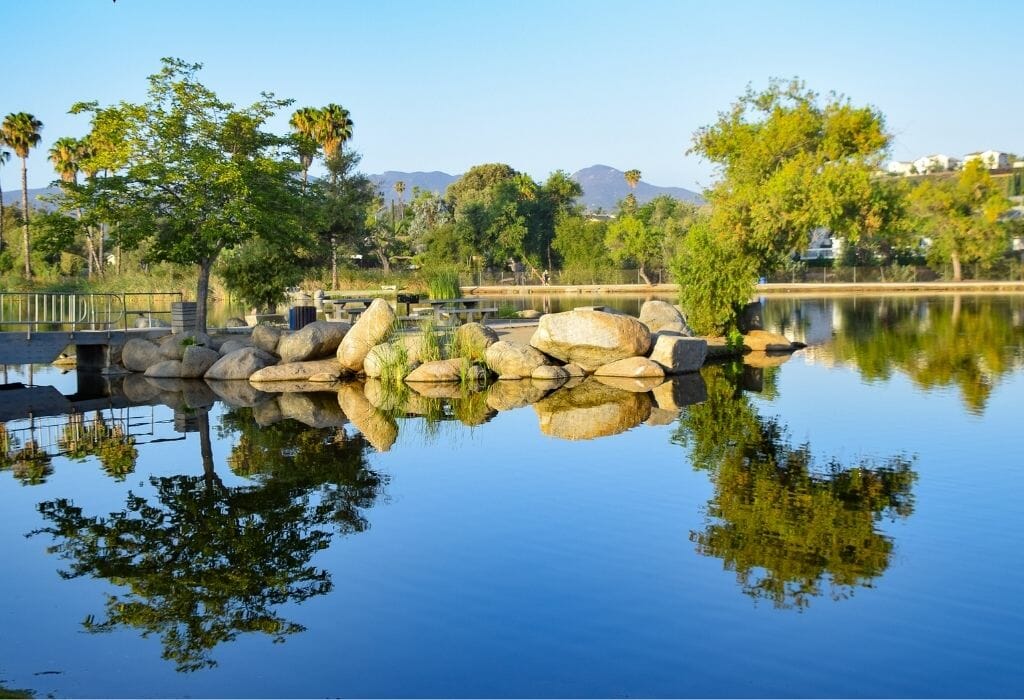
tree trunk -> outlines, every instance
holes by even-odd
[[[26,279],[31,279],[32,273],[30,259],[31,245],[30,245],[29,222],[30,214],[29,214],[27,189],[27,158],[22,157],[22,201],[23,215],[24,271]]]
[[[199,435],[201,458],[203,466],[204,478],[207,489],[213,489],[213,487],[222,487],[223,483],[216,473],[211,441],[209,419],[209,409],[201,409],[196,417],[197,431]]]
[[[332,280],[331,285],[332,291],[336,291],[339,287],[339,283],[337,263],[337,258],[336,237],[332,234],[330,238],[331,254]]]
[[[5,207],[3,201],[3,193],[2,186],[0,186],[0,253],[2,253],[4,248],[4,217]]]
[[[646,272],[643,264],[638,265],[638,273],[643,280],[645,284],[649,286],[652,284]]]
[[[953,269],[953,281],[959,282],[962,281],[962,272],[960,256],[958,252],[954,251],[951,255],[951,261]]]
[[[207,305],[209,290],[209,278],[213,263],[212,259],[199,262],[199,274],[198,278],[196,299],[197,303],[196,316],[196,330],[205,333],[207,332]]]
[[[100,224],[99,231],[99,235],[97,245],[98,250],[97,269],[98,273],[102,275],[104,271],[106,261],[105,260],[104,242],[106,231],[106,224]]]

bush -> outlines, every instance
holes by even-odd
[[[453,267],[439,267],[428,271],[426,277],[429,294],[431,299],[453,299],[461,296],[461,291],[458,271]]]
[[[688,323],[695,332],[704,335],[720,335],[734,327],[739,312],[754,294],[756,287],[756,262],[742,253],[739,246],[716,235],[706,222],[699,222],[690,229],[683,243],[679,256],[673,260],[671,267],[673,274],[680,284],[680,304],[686,313]]]

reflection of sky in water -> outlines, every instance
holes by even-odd
[[[122,483],[103,475],[95,460],[53,459],[54,474],[41,486],[25,487],[0,472],[0,548],[16,575],[0,579],[7,634],[0,646],[0,684],[66,695],[207,695],[293,696],[300,695],[646,695],[701,696],[1020,695],[1021,626],[1024,616],[1017,585],[1024,570],[1016,527],[1022,476],[1016,446],[1024,378],[1019,362],[994,378],[982,412],[969,412],[956,384],[921,389],[902,371],[868,382],[852,362],[836,364],[832,355],[799,353],[778,369],[765,371],[765,392],[743,398],[761,421],[777,419],[795,448],[807,441],[818,467],[835,457],[844,467],[901,454],[914,459],[913,513],[903,518],[881,517],[874,526],[894,546],[886,570],[844,601],[819,596],[800,613],[745,596],[719,557],[698,555],[690,534],[706,530],[716,476],[690,467],[688,449],[671,441],[679,425],[642,426],[595,441],[567,441],[541,435],[537,411],[528,406],[499,414],[473,429],[451,420],[431,427],[423,417],[398,418],[399,438],[387,453],[365,452],[369,468],[389,478],[385,494],[363,509],[367,531],[334,538],[311,562],[331,573],[333,591],[298,604],[284,603],[278,614],[308,628],[275,645],[265,634],[244,634],[213,649],[217,669],[181,675],[162,656],[160,640],[123,627],[105,635],[81,634],[80,621],[103,611],[104,596],[116,588],[106,579],[61,579],[56,572],[67,564],[45,550],[47,538],[22,536],[41,525],[36,503],[69,497],[90,516],[124,510],[128,491],[153,499],[150,476],[203,475],[199,436],[141,446],[137,470]],[[227,409],[219,403],[210,413],[213,459],[218,477],[231,489],[255,483],[232,473],[227,461],[240,436],[217,433]],[[36,373],[71,394],[75,378],[46,370]],[[173,418],[170,408],[157,407],[156,420]]]

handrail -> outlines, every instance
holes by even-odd
[[[181,292],[97,293],[57,292],[0,292],[0,329],[6,326],[25,327],[28,338],[42,326],[69,326],[72,332],[80,330],[128,330],[128,297],[144,297],[148,299],[147,309],[131,309],[152,318],[153,314],[170,313],[169,309],[165,310],[154,309],[154,300],[159,297],[175,297],[179,302],[182,296]]]

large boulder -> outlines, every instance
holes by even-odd
[[[337,349],[337,358],[341,366],[353,372],[362,372],[363,362],[370,349],[381,343],[390,335],[396,321],[396,315],[388,303],[382,299],[375,299],[346,334]]]
[[[335,354],[344,337],[351,327],[349,323],[339,322],[316,321],[291,334],[283,336],[278,343],[276,352],[281,358],[282,363],[297,362],[327,358]]]
[[[251,336],[252,343],[257,347],[269,353],[277,354],[277,347],[283,332],[277,327],[265,324],[258,324],[253,329]]]
[[[165,359],[162,354],[158,345],[148,340],[140,338],[132,338],[125,343],[122,350],[122,363],[125,368],[134,372],[144,372],[151,366]]]
[[[256,372],[264,368],[275,364],[276,360],[272,355],[256,347],[244,347],[223,356],[210,367],[204,376],[209,380],[229,380],[248,379]]]
[[[273,382],[307,380],[313,376],[322,373],[332,373],[340,378],[343,370],[335,359],[325,359],[303,362],[287,363],[266,367],[257,371],[248,378],[253,382]]]
[[[538,367],[549,363],[546,357],[539,351],[533,347],[509,341],[497,341],[486,348],[485,359],[488,368],[497,375],[499,379],[512,379],[529,378]]]
[[[363,388],[358,382],[349,382],[342,386],[337,395],[337,402],[346,417],[362,434],[367,441],[379,452],[387,452],[398,437],[398,427],[395,421],[377,408],[368,400]]]
[[[594,372],[595,376],[635,378],[649,378],[653,377],[660,378],[664,377],[665,372],[661,365],[645,357],[628,357],[598,367]]]
[[[174,360],[180,360],[183,358],[186,348],[190,347],[199,346],[210,348],[214,345],[210,336],[205,333],[197,331],[190,331],[181,333],[169,335],[160,340],[160,349],[161,353],[165,359]]]
[[[401,379],[410,370],[415,368],[416,363],[410,360],[407,345],[399,340],[388,343],[381,343],[372,348],[364,359],[363,366],[363,371],[368,378],[379,378],[388,373],[397,373],[403,376],[394,378]]]
[[[794,349],[793,343],[787,338],[779,334],[761,330],[753,330],[743,336],[743,345],[753,351],[768,351],[783,352],[790,351]]]
[[[472,360],[483,360],[488,347],[498,341],[498,335],[493,329],[476,322],[470,322],[459,326],[455,332],[454,345],[455,351],[459,356]]]
[[[537,329],[530,342],[533,347],[564,362],[574,362],[590,373],[603,365],[628,357],[646,355],[651,345],[651,334],[646,326],[634,317],[598,311],[577,309],[572,311],[542,316]]]
[[[202,378],[205,374],[220,358],[219,353],[211,348],[196,345],[186,347],[181,362],[181,377],[187,379],[195,379]]]
[[[237,350],[248,347],[254,347],[252,341],[246,337],[240,337],[236,338],[230,338],[221,343],[218,352],[222,357]]]
[[[488,406],[497,411],[508,411],[530,405],[543,398],[548,392],[542,387],[534,384],[528,378],[516,381],[501,381],[493,383],[487,390],[486,402]]]
[[[685,336],[692,336],[693,334],[681,312],[674,306],[667,302],[659,300],[648,300],[641,306],[639,321],[648,327],[653,334],[662,331],[670,331],[679,333]]]
[[[438,360],[424,363],[420,365],[406,376],[405,381],[409,383],[425,382],[430,383],[444,382],[449,383],[453,382],[457,383],[461,381],[464,371],[464,365],[468,365],[468,361],[462,358],[455,358],[446,360]]]
[[[145,376],[157,378],[181,378],[181,360],[168,359],[155,363],[145,370]]]
[[[663,368],[665,374],[679,374],[698,371],[703,365],[707,354],[708,345],[705,339],[665,335],[659,335],[656,339],[649,359]]]
[[[569,379],[570,375],[568,371],[562,367],[551,365],[541,365],[532,371],[531,378],[537,380],[550,380],[562,382]]]
[[[603,385],[595,379],[589,379],[574,388],[558,390],[534,404],[542,433],[552,436],[572,440],[589,439],[617,434],[644,422],[650,416],[651,400],[647,394],[627,392]]]

